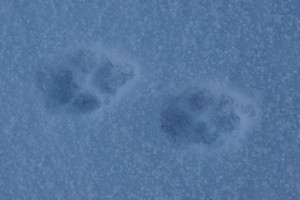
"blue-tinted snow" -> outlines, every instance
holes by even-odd
[[[0,9],[0,164],[0,199],[223,199],[298,199],[300,194],[300,124],[300,74],[300,2],[296,0],[278,1],[245,0],[189,1],[85,1],[7,1],[3,0]],[[205,96],[199,94],[204,91],[212,93],[212,105],[206,104]],[[220,135],[226,135],[218,145],[213,145]],[[224,107],[220,106],[222,94],[226,102]]]

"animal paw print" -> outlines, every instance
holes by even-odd
[[[135,71],[133,66],[125,62],[114,63],[111,59],[104,55],[99,56],[97,57],[91,50],[81,49],[77,51],[58,59],[58,61],[49,65],[50,67],[40,71],[37,74],[38,85],[46,96],[47,107],[64,108],[72,112],[81,113],[88,113],[100,109],[105,106],[107,107],[111,103],[121,90],[127,87],[127,84],[135,78]]]
[[[218,142],[227,135],[232,135],[234,131],[239,129],[241,125],[241,117],[239,114],[239,102],[227,93],[219,93],[208,88],[201,88],[199,89],[194,89],[185,91],[178,95],[172,97],[166,102],[161,111],[160,116],[161,128],[163,132],[167,133],[171,139],[178,142],[197,143],[201,143],[207,145],[212,145]]]

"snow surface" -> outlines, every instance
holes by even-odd
[[[7,1],[3,0],[0,9],[0,199],[177,199],[250,200],[262,199],[294,200],[300,197],[300,3],[296,0],[260,0],[142,1],[100,0],[78,1],[57,0],[45,1]]]

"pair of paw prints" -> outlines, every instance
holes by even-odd
[[[61,109],[73,113],[85,114],[100,110],[105,107],[109,107],[112,103],[119,95],[124,93],[130,85],[137,77],[136,68],[132,65],[126,62],[116,62],[104,55],[98,55],[90,50],[83,49],[64,56],[37,73],[39,87],[45,95],[48,107]],[[256,117],[256,110],[254,105],[240,94],[235,94],[231,89],[222,87],[218,89],[208,85],[206,87],[192,88],[186,90],[176,95],[169,95],[161,108],[159,121],[161,130],[173,141],[180,144],[189,144],[193,143],[213,146],[220,144],[229,138],[238,137],[246,131],[251,123]]]
[[[233,96],[229,93],[215,91],[208,88],[200,88],[196,89],[187,90],[175,96],[170,97],[165,103],[160,115],[161,128],[169,137],[172,141],[183,143],[194,143],[208,145],[216,145],[237,133],[244,128],[243,124],[249,120],[252,116],[242,110],[243,106],[243,102]]]
[[[127,63],[113,63],[111,59],[103,55],[96,57],[95,53],[84,49],[82,49],[70,55],[65,55],[62,59],[58,59],[57,63],[53,63],[41,71],[37,73],[39,87],[41,88],[46,97],[48,107],[55,108],[63,108],[71,112],[82,113],[87,113],[98,110],[105,106],[107,106],[111,103],[121,90],[127,87],[129,82],[135,78],[135,74],[134,67]]]

